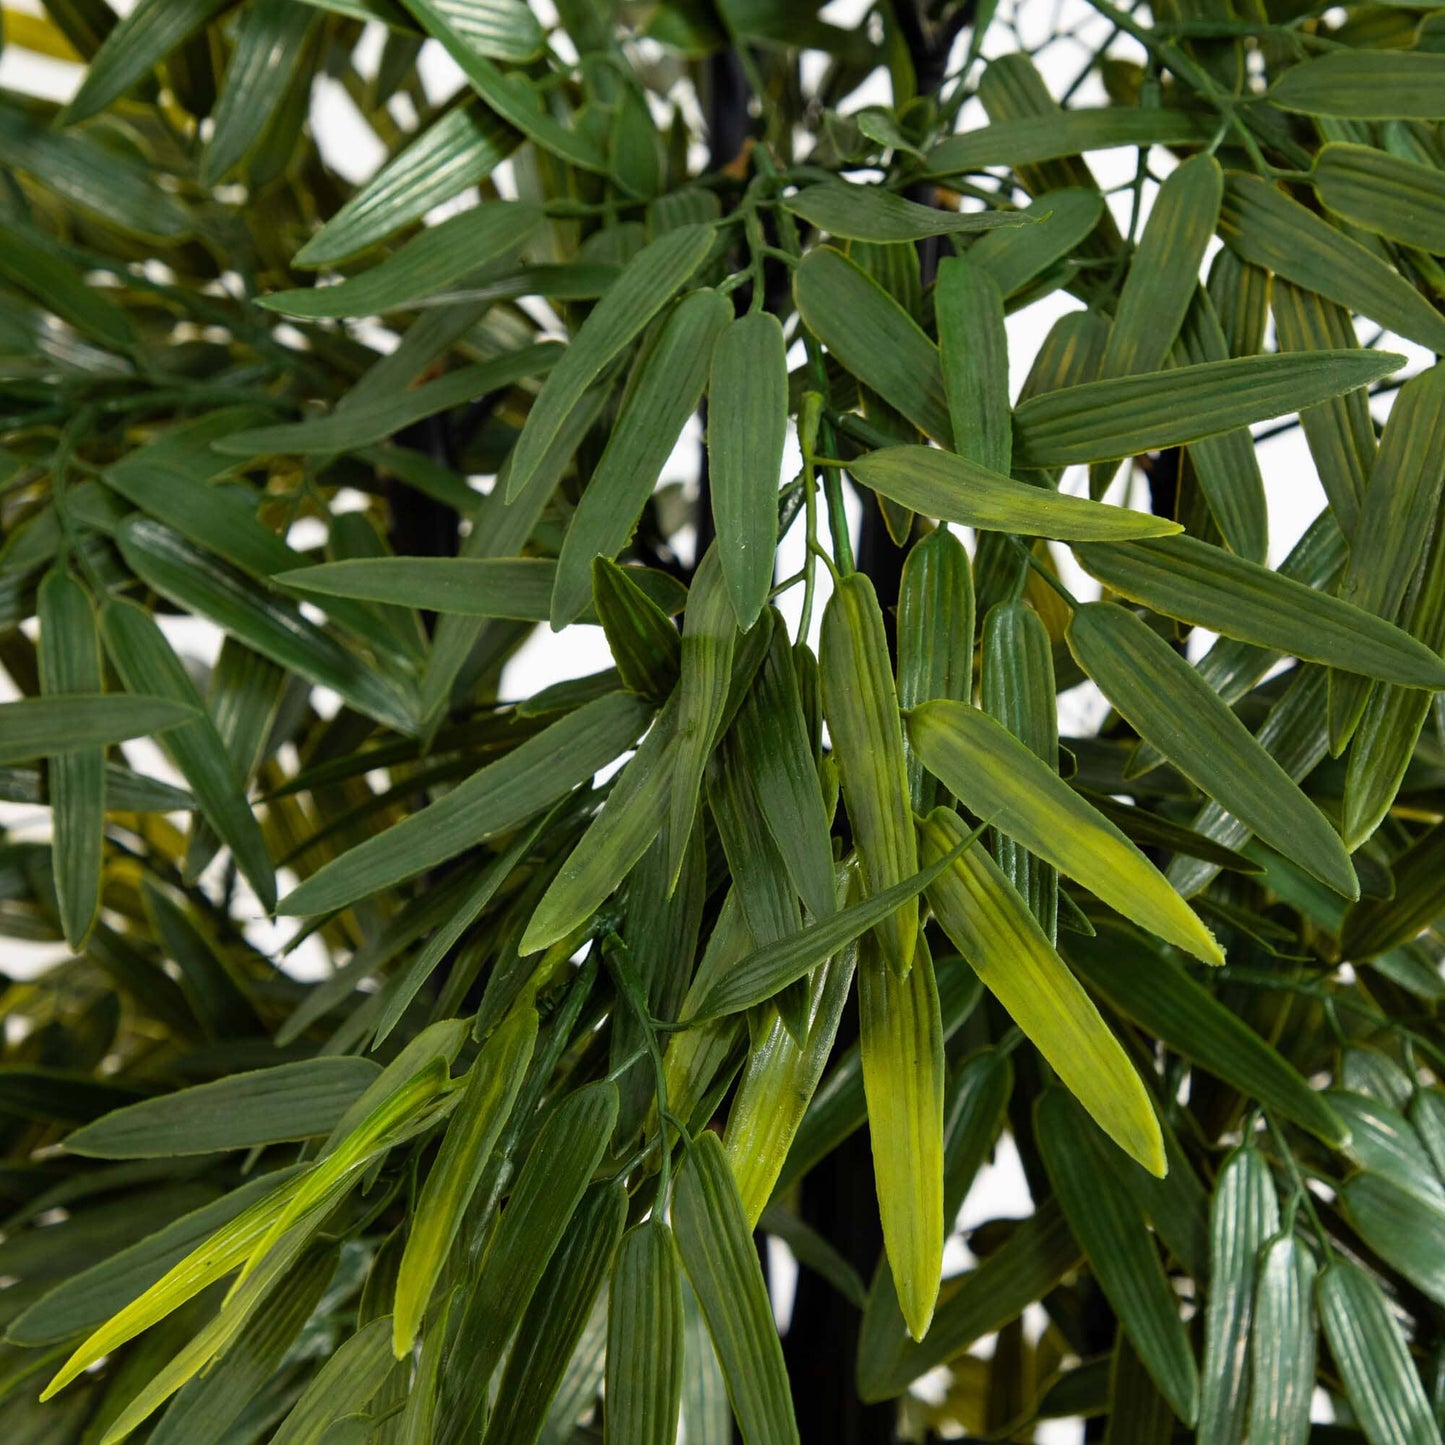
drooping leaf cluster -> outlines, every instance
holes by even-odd
[[[1445,1404],[1445,525],[1445,16],[1435,7],[1089,1],[1085,25],[1044,45],[1088,62],[1066,92],[1007,6],[893,0],[842,24],[792,0],[302,0],[51,0],[0,16],[12,52],[74,68],[69,103],[0,92],[0,842],[0,933],[60,960],[3,980],[0,1425],[13,1441],[235,1445],[656,1445],[821,1439],[862,1402],[895,1401],[899,1431],[1028,1439],[1042,1419],[1095,1416],[1110,1442],[1301,1445],[1322,1389],[1342,1441],[1438,1443]],[[1289,552],[1271,543],[1266,424],[1302,435],[1325,504]],[[971,1227],[967,1269],[942,1279],[946,1243],[987,1161],[1017,1159],[1033,1212]],[[548,633],[595,640],[597,670],[531,689],[527,663]],[[361,183],[316,114],[344,104],[386,157]],[[759,1263],[758,1232],[787,1246],[802,1271],[791,1293]],[[1057,316],[1033,355],[1016,353],[1037,304]],[[829,1206],[863,1182],[864,1228]],[[1091,155],[1135,162],[1119,187]]]

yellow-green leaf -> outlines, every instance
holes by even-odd
[[[1223,963],[1221,949],[1199,919],[1132,843],[1023,744],[987,715],[961,702],[927,702],[909,715],[909,733],[926,767],[975,814],[995,824],[1030,850],[1096,893],[1103,901],[1155,933],[1209,963]]]

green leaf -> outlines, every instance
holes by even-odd
[[[1426,1444],[1440,1441],[1441,1435],[1403,1335],[1378,1284],[1362,1268],[1337,1256],[1320,1272],[1314,1291],[1325,1336],[1344,1383],[1350,1407],[1370,1438]]]
[[[290,0],[266,0],[249,8],[240,26],[213,119],[213,130],[206,146],[203,172],[212,184],[230,172],[255,146],[281,110],[297,70],[307,53],[307,40],[317,17]]]
[[[62,1341],[96,1327],[134,1301],[186,1257],[298,1172],[298,1166],[262,1174],[210,1203],[181,1216],[137,1242],[58,1283],[7,1326],[7,1339],[29,1347]]]
[[[655,340],[643,350],[630,379],[623,406],[563,539],[550,617],[555,631],[576,618],[591,594],[591,567],[594,556],[614,557],[626,545],[688,418],[695,412],[707,381],[715,342],[732,320],[732,309],[726,297],[706,287],[686,294],[666,315]]]
[[[1059,757],[1056,685],[1049,634],[1038,614],[1020,602],[1002,603],[990,609],[985,620],[981,653],[980,699],[984,710],[1021,741],[1052,770],[1059,771]],[[995,827],[991,832],[990,848],[1001,869],[1026,902],[1051,942],[1057,939],[1058,884],[1056,871]]]
[[[1037,219],[1038,225],[984,235],[967,250],[969,264],[990,274],[1004,298],[1014,297],[1069,255],[1094,232],[1104,212],[1104,199],[1097,190],[1078,188],[1065,188],[1045,192],[1030,203],[1022,214]]]
[[[126,351],[135,345],[136,335],[125,312],[105,296],[104,291],[88,284],[83,271],[45,234],[28,226],[0,220],[0,275],[11,284],[31,294],[44,307],[105,347]]]
[[[800,1043],[793,1040],[780,1016],[771,1020],[761,1047],[748,1059],[728,1116],[724,1147],[747,1223],[754,1228],[769,1201],[834,1044],[854,973],[856,949],[850,943],[814,969],[808,981],[805,1039]]]
[[[1170,109],[1083,108],[1055,114],[998,122],[944,140],[930,151],[926,161],[928,174],[942,176],[960,174],[997,166],[1019,168],[1095,150],[1154,145],[1202,144],[1210,140],[1215,124],[1211,116]]]
[[[1317,156],[1311,177],[1323,205],[1354,225],[1431,253],[1445,252],[1445,178],[1436,169],[1367,146],[1342,143],[1325,144]]]
[[[1101,364],[1100,380],[1156,371],[1163,365],[1197,288],[1197,279],[1207,244],[1213,237],[1223,193],[1223,174],[1216,158],[1205,153],[1185,161],[1170,174],[1160,189],[1128,269]]]
[[[474,42],[476,0],[402,0],[406,8],[428,35],[437,40],[461,69],[488,107],[543,149],[583,169],[605,174],[608,166],[598,150],[579,132],[558,121],[546,108],[539,92],[519,72],[502,72]],[[524,7],[507,5],[504,13],[515,15]],[[531,35],[534,23],[522,22]]]
[[[759,1263],[721,1144],[715,1135],[705,1131],[691,1143],[686,1163],[675,1184],[672,1219],[678,1250],[698,1300],[722,1369],[732,1407],[745,1445],[782,1445],[799,1440],[784,1361]]]
[[[1350,858],[1333,827],[1187,661],[1135,614],[1117,604],[1100,602],[1076,609],[1068,626],[1068,644],[1077,662],[1132,727],[1207,794],[1262,838],[1347,898],[1360,896]]]
[[[1332,400],[1302,410],[1300,417],[1319,479],[1341,529],[1348,536],[1356,525],[1359,507],[1376,454],[1376,436],[1366,388],[1359,387]],[[1327,350],[1359,345],[1349,309],[1275,276],[1270,293],[1280,351],[1305,352]]]
[[[1374,252],[1331,226],[1328,222],[1260,177],[1234,174],[1227,181],[1219,231],[1223,241],[1243,259],[1305,289],[1316,292],[1429,349],[1445,348],[1445,320],[1413,287]],[[1324,396],[1299,396],[1295,405],[1301,409]]]
[[[932,962],[926,941],[920,941],[911,969],[902,978],[869,939],[863,942],[858,969],[859,1037],[875,1177],[885,1249],[897,1296],[912,1338],[920,1341],[928,1331],[939,1292],[945,1227],[943,1212],[943,1142],[944,1066],[941,1015]]]
[[[989,231],[1002,228],[1017,228],[1030,224],[1030,218],[1015,212],[999,211],[961,212],[922,205],[875,186],[833,181],[806,186],[782,201],[783,206],[823,232],[841,238],[888,244],[914,241],[932,236]]]
[[[116,152],[87,136],[58,132],[34,121],[20,111],[8,106],[0,109],[0,162],[19,171],[47,190],[131,234],[162,241],[175,241],[188,235],[193,227],[188,212],[176,198],[166,192],[132,156]]]
[[[1220,1445],[1242,1439],[1249,1400],[1249,1375],[1245,1365],[1255,1324],[1254,1312],[1260,1253],[1279,1228],[1279,1204],[1269,1166],[1257,1151],[1244,1147],[1232,1155],[1220,1172],[1212,1204],[1208,1302],[1206,1306],[1198,1439],[1202,1445]]]
[[[215,725],[203,709],[199,694],[157,624],[143,609],[128,601],[110,600],[101,611],[101,629],[106,651],[126,687],[133,693],[159,695],[196,714],[182,726],[162,732],[162,744],[187,783],[208,823],[231,851],[238,866],[268,910],[275,905],[274,870],[259,827]]]
[[[1099,898],[1153,932],[1209,963],[1223,962],[1223,956],[1210,933],[1152,865],[1119,830],[1079,796],[1023,744],[985,714],[960,702],[930,702],[912,710],[908,731],[925,765],[975,814],[990,821],[1029,850],[1096,893]]]
[[[106,1159],[158,1158],[246,1148],[327,1135],[380,1072],[368,1059],[324,1057],[237,1074],[138,1103],[108,1114],[68,1135],[64,1144],[71,1153]]]
[[[1075,547],[1075,555],[1086,570],[1114,592],[1166,615],[1219,633],[1225,637],[1411,687],[1434,688],[1445,686],[1445,662],[1404,631],[1329,593],[1190,537],[1184,536]]]
[[[236,1290],[229,1303],[193,1340],[132,1399],[102,1438],[103,1445],[116,1445],[175,1393],[237,1339],[265,1302],[275,1309],[279,1300],[299,1285],[312,1283],[304,1262],[299,1258],[308,1241],[311,1227],[303,1225],[294,1230],[285,1242],[271,1253],[264,1265]],[[335,1257],[329,1249],[315,1252],[312,1257],[326,1262],[313,1267],[330,1275]]]
[[[1290,67],[1270,88],[1267,97],[1272,104],[1288,111],[1358,120],[1445,120],[1445,55],[1409,51],[1340,50]]]
[[[607,1277],[625,1227],[628,1202],[624,1181],[618,1179],[593,1185],[583,1197],[536,1288],[510,1350],[483,1438],[484,1445],[502,1445],[503,1441],[527,1445],[535,1439]]]
[[[566,1096],[550,1111],[512,1188],[506,1208],[492,1238],[484,1268],[468,1293],[453,1345],[471,1362],[467,1372],[446,1372],[440,1440],[477,1439],[490,1381],[506,1344],[525,1313],[580,1204],[592,1174],[603,1155],[617,1117],[618,1097],[614,1084],[604,1081],[585,1086]]]
[[[971,1344],[1018,1317],[1028,1305],[1042,1298],[1079,1263],[1082,1253],[1056,1201],[1049,1199],[1016,1227],[1008,1239],[961,1279],[958,1288],[941,1300],[927,1338],[915,1343],[907,1333],[890,1289],[878,1287],[889,1282],[887,1270],[879,1270],[862,1323],[858,1363],[858,1390],[865,1402],[877,1402],[903,1393],[914,1380],[966,1350]]]
[[[69,694],[0,703],[0,759],[7,763],[79,753],[132,738],[165,733],[198,718],[200,703],[167,698],[163,695],[135,695]]]
[[[1225,545],[1237,554],[1256,561],[1264,562],[1268,553],[1268,505],[1263,480],[1252,437],[1245,427],[1194,442],[1187,455],[1194,475]],[[1229,359],[1230,347],[1207,290],[1197,287],[1170,357],[1175,365],[1201,364]],[[1223,252],[1237,266],[1243,267],[1231,253]]]
[[[212,555],[194,546],[178,533],[149,517],[135,516],[124,524],[116,540],[128,565],[154,589],[181,607],[203,616],[281,666],[335,692],[365,714],[404,732],[415,730],[414,705],[401,684],[348,649],[294,607]]]
[[[1142,1166],[1160,1177],[1166,1170],[1163,1141],[1151,1101],[1129,1059],[1006,875],[982,849],[968,849],[929,886],[929,900],[941,927],[984,983],[1109,1137]],[[921,827],[923,857],[931,864],[954,849],[964,833],[962,821],[948,809],[936,809]]]
[[[395,1357],[405,1358],[412,1348],[437,1281],[483,1171],[520,1090],[535,1045],[538,1024],[534,1008],[519,1008],[498,1028],[468,1072],[460,1104],[449,1123],[438,1154],[418,1200],[397,1277],[392,1336]]]
[[[847,370],[940,444],[950,446],[952,438],[938,349],[903,307],[865,271],[832,247],[811,249],[793,274],[794,301],[805,324]]]
[[[1071,541],[1119,540],[1166,535],[1180,529],[1174,521],[1030,485],[992,472],[977,463],[936,448],[905,444],[868,453],[851,462],[848,468],[857,480],[913,511],[985,530],[1027,534]]]
[[[896,911],[901,901],[914,899],[937,879],[953,859],[973,844],[981,830],[977,830],[953,848],[950,853],[900,883],[831,914],[825,918],[771,944],[748,951],[741,951],[719,979],[706,978],[706,989],[698,989],[683,1017],[700,1021],[740,1011],[767,1000]],[[704,982],[705,972],[700,968],[697,982]]]
[[[882,613],[872,584],[864,574],[855,573],[838,581],[823,618],[820,661],[823,706],[840,772],[844,797],[869,893],[882,893],[919,871],[901,726]],[[901,978],[910,969],[917,932],[917,906],[909,900],[880,929],[879,942],[888,963]]]
[[[454,106],[387,162],[375,176],[350,197],[293,258],[294,266],[318,268],[335,264],[370,248],[486,177],[515,150],[521,139],[520,133],[479,102]]]
[[[1119,1014],[1161,1039],[1166,1045],[1240,1091],[1337,1148],[1349,1142],[1349,1129],[1329,1104],[1284,1057],[1194,979],[1163,950],[1121,926],[1105,923],[1093,939],[1073,934],[1066,943],[1068,958],[1087,983],[1099,992]]]
[[[910,549],[904,561],[897,610],[897,689],[899,706],[906,710],[926,701],[941,698],[965,700],[971,697],[975,623],[975,600],[969,556],[961,541],[946,527],[939,527]],[[925,770],[905,735],[910,798],[915,811],[926,811],[936,799],[937,783]]]
[[[676,692],[614,783],[604,805],[552,881],[536,907],[518,948],[522,954],[534,953],[560,941],[588,919],[623,880],[667,823],[670,796],[678,749]]]
[[[1350,1128],[1349,1154],[1361,1167],[1445,1210],[1445,1186],[1437,1176],[1430,1156],[1411,1122],[1389,1105],[1368,1095],[1336,1087],[1328,1092],[1328,1103]]]
[[[1436,366],[1406,382],[1393,404],[1364,494],[1340,591],[1341,599],[1391,621],[1398,615],[1411,579],[1426,548],[1445,490],[1445,366]],[[1367,701],[1368,687],[1357,677],[1331,678],[1330,731],[1332,752],[1339,753],[1357,726]]]
[[[1205,363],[1069,387],[1029,398],[1016,409],[1014,419],[1015,465],[1043,467],[1112,460],[1199,440],[1262,420],[1303,409],[1376,380],[1405,364],[1402,357],[1389,352],[1335,351],[1304,355],[1272,354]]]
[[[1316,1267],[1310,1251],[1293,1234],[1276,1237],[1264,1250],[1258,1262],[1250,1348],[1251,1370],[1248,1438],[1257,1445],[1304,1445],[1309,1437],[1316,1368],[1316,1327],[1313,1304]]]
[[[545,620],[557,570],[552,562],[539,558],[481,558],[388,556],[375,559],[354,559],[307,566],[275,574],[274,580],[286,589],[320,596],[356,599],[459,615],[535,621]]]
[[[1437,825],[1421,834],[1391,862],[1395,890],[1389,898],[1364,897],[1346,913],[1340,933],[1340,947],[1345,958],[1370,959],[1408,941],[1430,925],[1445,905],[1445,826]]]
[[[719,544],[713,545],[699,563],[689,590],[682,631],[680,676],[677,694],[676,732],[677,740],[669,792],[669,876],[675,883],[693,824],[698,795],[708,757],[720,735],[727,703],[737,630]]]
[[[755,311],[732,322],[714,344],[709,382],[708,464],[719,556],[740,631],[749,630],[765,605],[772,582],[777,535],[776,496],[787,432],[788,408],[787,363],[782,327],[774,315]]]
[[[167,1409],[149,1438],[163,1445],[222,1436],[242,1414],[287,1356],[321,1299],[337,1267],[335,1246],[323,1246],[306,1252],[266,1301],[266,1310],[253,1316],[216,1365],[198,1379],[191,1380]]]
[[[1347,847],[1358,847],[1372,835],[1392,807],[1403,782],[1432,703],[1431,693],[1387,685],[1373,689],[1351,743],[1343,797],[1341,825]],[[1445,533],[1437,526],[1402,611],[1402,625],[1428,648],[1445,655]]]
[[[684,1311],[681,1274],[670,1228],[655,1217],[636,1226],[624,1236],[613,1266],[609,1297],[607,1339],[607,1429],[612,1439],[635,1445],[675,1445],[684,1374]]]
[[[834,909],[834,869],[829,817],[823,803],[793,656],[781,618],[775,615],[769,652],[737,717],[735,728],[737,746],[759,808],[798,896],[817,919]]]
[[[1193,1427],[1199,1411],[1199,1377],[1179,1308],[1137,1203],[1121,1177],[1121,1164],[1067,1093],[1049,1089],[1038,1099],[1035,1127],[1038,1146],[1069,1225],[1083,1247],[1093,1273],[1149,1375],[1183,1424]]]
[[[64,122],[73,124],[94,115],[117,100],[158,66],[167,56],[221,11],[227,0],[142,0],[114,28],[87,67],[83,81],[64,112]]]
[[[1436,1304],[1445,1299],[1445,1205],[1429,1201],[1383,1177],[1367,1172],[1356,1175],[1343,1184],[1339,1196],[1348,1216],[1369,1248]]]
[[[638,695],[662,703],[677,683],[681,660],[681,645],[678,631],[662,608],[633,580],[638,570],[620,567],[608,557],[599,555],[592,562],[593,593],[595,608],[624,687]],[[547,608],[556,588],[548,592]]]
[[[506,494],[508,501],[514,501],[526,487],[567,418],[602,371],[621,354],[696,271],[712,248],[715,233],[709,224],[691,224],[666,233],[636,254],[579,329],[533,404],[511,458]]]
[[[62,929],[72,951],[81,948],[99,910],[107,783],[103,748],[68,751],[50,761],[47,776],[53,819],[52,864]],[[103,678],[96,614],[84,589],[65,572],[51,571],[40,584],[37,607],[40,630],[40,667],[42,691],[46,699],[69,694],[94,695],[102,692]]]
[[[370,316],[402,308],[449,286],[452,282],[521,247],[538,232],[544,220],[539,208],[517,201],[488,201],[427,228],[379,264],[335,285],[279,292],[262,298],[259,304],[285,315],[309,318]]]
[[[386,1368],[390,1363],[390,1316],[379,1317],[362,1326],[325,1361],[271,1438],[271,1445],[321,1445],[332,1426],[345,1412],[364,1409],[381,1385]]]
[[[970,257],[945,257],[939,264],[934,300],[943,380],[947,396],[956,455],[994,474],[1009,475],[1012,441],[1009,413],[1007,340],[1004,324],[1003,294],[990,271]]]
[[[543,342],[506,353],[495,359],[459,369],[415,389],[405,390],[358,415],[350,409],[338,410],[316,420],[247,429],[217,439],[215,450],[231,456],[260,457],[280,454],[326,455],[355,450],[386,440],[416,422],[548,370],[562,353],[557,343]]]

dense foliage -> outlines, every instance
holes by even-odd
[[[0,657],[13,700],[0,704],[0,933],[65,953],[36,976],[6,978],[0,1086],[0,1421],[7,1442],[398,1445],[587,1441],[700,1445],[970,1434],[1027,1441],[1051,1417],[1113,1442],[1439,1442],[1445,1400],[1445,821],[1445,526],[1445,133],[1445,16],[1434,3],[1321,9],[1297,0],[1092,1],[1089,24],[1042,47],[1079,79],[1052,95],[1007,4],[882,0],[842,24],[802,0],[556,0],[351,0],[52,0],[2,13],[10,49],[85,67],[69,104],[0,92]],[[1301,428],[1327,505],[1273,568],[1258,423]],[[1033,1208],[944,1243],[989,1158],[1017,1158]],[[353,186],[310,119],[317,100],[351,107],[389,157]],[[516,698],[517,658],[551,627],[610,665]],[[1041,303],[1056,317],[1011,400],[1008,320]],[[1124,149],[1125,183],[1102,188],[1084,154]],[[461,89],[432,90],[439,45]]]

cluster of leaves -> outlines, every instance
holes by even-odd
[[[20,698],[0,705],[0,796],[53,825],[0,843],[0,931],[70,945],[67,960],[3,990],[0,1416],[10,1441],[413,1445],[588,1440],[646,1445],[820,1438],[816,1375],[790,1377],[800,1331],[777,1332],[753,1231],[782,1240],[858,1339],[846,1394],[899,1403],[899,1427],[1027,1438],[1043,1417],[1106,1416],[1109,1441],[1436,1442],[1445,1401],[1445,945],[1445,741],[1431,691],[1445,687],[1445,367],[1404,366],[1382,339],[1445,352],[1445,18],[1428,3],[1319,12],[1287,0],[1094,9],[1145,61],[1090,56],[1109,103],[1060,105],[993,6],[882,5],[849,30],[785,0],[562,0],[550,29],[520,0],[141,0],[120,19],[103,0],[44,0],[44,15],[4,11],[6,43],[86,65],[69,105],[0,94],[1,663]],[[1253,424],[1297,415],[1328,504],[1276,569]],[[499,674],[539,625],[601,624],[613,666],[503,704]],[[1007,1132],[1035,1209],[971,1232],[972,1267],[941,1282],[945,1240],[976,1175]],[[391,158],[359,188],[336,173],[307,123],[319,80],[340,86]],[[867,1130],[881,1244],[833,1232],[814,1203]],[[1070,298],[1011,405],[1005,317],[1060,293]],[[658,482],[691,417],[706,406],[701,497]],[[1059,736],[1059,696],[1092,685],[1110,706],[1095,736]],[[1135,148],[1136,177],[1110,206],[1084,153]],[[417,65],[436,41],[466,80],[438,106]],[[209,667],[175,650],[188,617],[225,634]],[[306,920],[279,953],[255,925],[270,912]],[[779,536],[804,537],[798,574],[774,580]],[[333,965],[310,982],[286,961],[303,943]],[[909,1386],[942,1364],[950,1386],[927,1405]],[[881,67],[892,104],[847,105]],[[359,69],[367,21],[386,29],[375,66]],[[1338,1423],[1310,1434],[1317,1387]],[[1082,567],[1105,600],[1070,593]]]

